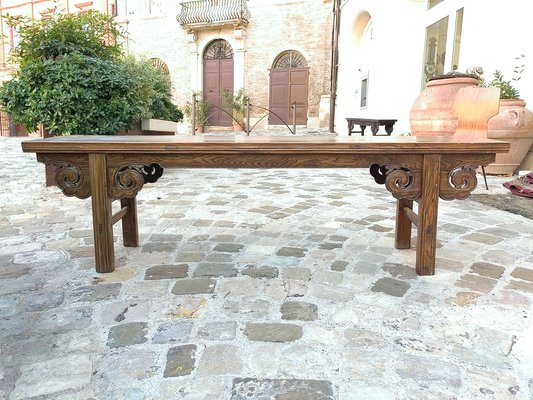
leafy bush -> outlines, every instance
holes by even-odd
[[[21,66],[29,63],[57,58],[66,54],[77,53],[92,57],[110,60],[115,59],[124,54],[119,42],[124,38],[122,31],[110,16],[94,11],[79,14],[54,14],[52,18],[35,20],[23,17],[8,17],[8,24],[15,26],[19,29],[20,40],[12,59]]]
[[[150,104],[149,109],[151,118],[162,119],[177,122],[181,122],[183,119],[183,112],[175,105],[171,102],[172,92],[172,86],[169,77],[163,73],[160,69],[154,67],[150,61],[141,61],[137,63],[138,65],[138,74],[140,75],[140,79],[148,86],[146,89],[151,95],[149,100]]]
[[[0,90],[0,101],[15,123],[21,123],[31,132],[41,124],[45,126],[51,134],[112,134],[120,130],[126,130],[142,118],[153,118],[170,119],[179,123],[183,117],[181,111],[171,103],[171,85],[167,77],[147,61],[137,61],[131,57],[125,58],[117,41],[121,35],[112,18],[95,12],[83,14],[60,15],[49,20],[31,21],[17,21],[20,31],[21,41],[15,52],[15,58],[20,64],[20,71],[15,73],[12,80],[5,83]]]
[[[0,100],[15,123],[21,123],[29,130],[35,130],[39,124],[44,123],[50,134],[111,134],[119,130],[129,128],[133,122],[148,115],[147,98],[139,95],[143,93],[142,81],[128,73],[134,67],[126,62],[118,62],[90,57],[79,54],[68,54],[56,60],[46,60],[27,64],[22,67],[18,78],[5,83],[0,94]]]

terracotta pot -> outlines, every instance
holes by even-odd
[[[204,125],[196,125],[196,129],[195,132],[198,133],[203,133],[204,131]]]
[[[449,136],[454,134],[457,128],[457,118],[452,112],[454,101],[457,94],[460,89],[466,87],[479,85],[479,80],[469,77],[451,77],[453,78],[436,79],[432,80],[427,83],[427,87],[415,100],[410,112],[410,120],[411,134],[415,136],[429,136],[433,135],[444,136]]]
[[[241,124],[234,122],[233,123],[233,129],[236,133],[237,132],[243,131],[243,126]]]
[[[533,112],[525,108],[526,102],[521,99],[501,99],[499,114],[490,119],[488,123],[488,138],[510,142],[511,145],[509,153],[497,154],[495,163],[491,164],[486,168],[486,172],[491,174],[512,175],[519,167],[533,143]]]

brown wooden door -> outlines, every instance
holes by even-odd
[[[219,108],[227,108],[222,94],[225,89],[233,93],[233,76],[234,66],[233,59],[204,59],[204,99],[210,102],[212,106],[208,113],[208,123],[212,126],[232,126],[232,117]]]
[[[307,125],[308,91],[308,82],[309,68],[277,68],[270,71],[270,90],[269,109],[275,113],[269,114],[269,125],[280,125],[285,123],[290,126],[293,121],[292,103],[296,102],[296,123],[299,125]]]

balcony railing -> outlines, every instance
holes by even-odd
[[[180,2],[181,11],[177,18],[178,21],[184,29],[194,29],[214,25],[233,24],[246,25],[251,15],[246,4],[248,0],[197,0],[193,1]]]

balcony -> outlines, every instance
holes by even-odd
[[[208,29],[212,27],[225,25],[237,27],[245,27],[251,15],[246,4],[248,0],[197,0],[181,2],[181,11],[177,18],[183,29],[190,31]]]

